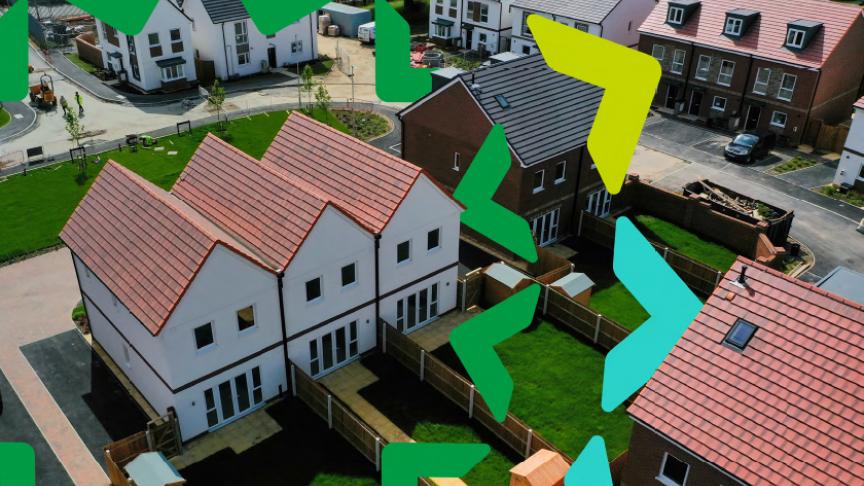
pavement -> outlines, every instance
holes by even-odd
[[[856,232],[857,223],[864,217],[864,210],[814,192],[810,188],[823,184],[831,171],[831,162],[825,162],[812,168],[776,176],[767,173],[772,167],[793,155],[788,151],[774,151],[770,159],[746,166],[728,162],[722,156],[722,147],[731,138],[725,134],[672,119],[655,115],[648,120],[630,170],[650,179],[655,185],[679,193],[683,185],[701,178],[706,178],[739,192],[795,212],[791,235],[805,244],[815,253],[816,265],[801,277],[806,281],[816,281],[840,264],[864,272],[864,236]]]

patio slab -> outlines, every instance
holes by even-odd
[[[466,321],[479,314],[479,310],[470,310],[463,312],[455,310],[443,315],[433,322],[409,334],[410,338],[417,343],[423,348],[429,351],[433,351],[449,342],[449,335],[451,331]]]

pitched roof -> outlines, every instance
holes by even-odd
[[[825,62],[854,22],[862,17],[862,9],[854,5],[818,0],[739,0],[704,0],[682,27],[674,27],[666,23],[669,0],[661,0],[639,29],[643,33],[654,34],[676,39],[810,67],[819,67]],[[824,25],[805,49],[799,53],[784,47],[788,23],[798,20],[818,21]],[[726,13],[741,6],[761,14],[741,39],[733,39],[723,35]]]
[[[856,108],[858,108],[864,110],[864,97],[862,97],[855,102],[853,106]]]
[[[515,0],[512,5],[521,8],[537,12],[547,13],[572,19],[592,23],[598,24],[604,20],[620,2],[622,0]]]
[[[157,187],[113,161],[109,160],[61,232],[60,239],[81,259],[152,334],[158,334],[205,261],[218,243],[265,268],[265,264],[232,237],[208,221],[181,200]]]
[[[246,9],[241,0],[201,0],[206,11],[211,19],[212,23],[217,24],[234,21],[242,20],[250,17]]]
[[[748,484],[862,484],[864,477],[864,306],[740,257],[678,343],[629,408],[631,416]],[[742,352],[721,343],[739,317],[756,325],[758,329]],[[733,283],[744,265],[748,266],[744,288]]]
[[[555,71],[548,67],[542,55],[538,53],[511,61],[499,63],[464,74],[459,77],[491,120],[504,126],[507,140],[523,164],[530,166],[583,145],[587,139],[603,94],[603,89]],[[479,85],[479,90],[471,87]]]
[[[418,167],[359,140],[293,111],[261,160],[265,163],[270,164],[286,178],[336,205],[370,232],[381,233],[422,172]]]
[[[173,187],[173,193],[220,226],[239,238],[282,271],[286,268],[327,205],[326,199],[318,197],[293,183],[280,171],[258,161],[213,135],[209,134],[200,145]]]
[[[846,267],[838,266],[816,284],[816,286],[825,290],[864,305],[864,274],[855,271]]]

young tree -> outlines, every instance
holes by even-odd
[[[221,113],[225,100],[225,90],[219,83],[218,79],[216,79],[210,89],[210,93],[207,99],[208,104],[216,110],[217,114],[217,123],[221,131],[224,128],[221,118]]]
[[[65,127],[67,132],[77,148],[81,148],[81,140],[85,133],[85,126],[81,123],[79,118],[73,110],[68,110],[66,117],[66,123]],[[83,183],[86,178],[86,157],[83,156],[77,159],[78,165],[78,173],[76,178],[79,183]]]
[[[330,108],[332,99],[328,91],[325,86],[323,83],[319,83],[317,91],[315,95],[316,106],[322,113],[325,117],[329,118],[330,112]]]
[[[307,64],[302,72],[301,79],[302,84],[301,87],[302,91],[306,92],[309,98],[309,102],[308,109],[311,114],[312,108],[312,98],[314,87],[313,76],[313,72],[311,66]]]

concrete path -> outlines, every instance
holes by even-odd
[[[20,351],[20,347],[72,329],[71,311],[81,298],[68,249],[62,249],[0,268],[0,330],[0,368],[55,454],[75,484],[86,486],[107,484],[108,480],[102,469]]]

